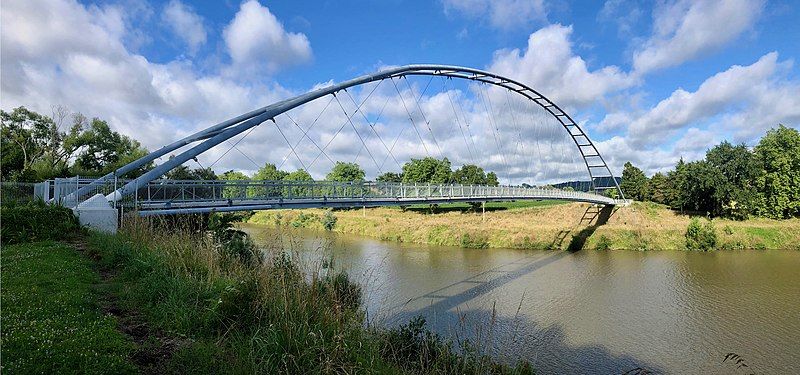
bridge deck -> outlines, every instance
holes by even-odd
[[[140,188],[121,204],[129,209],[135,209],[141,216],[172,214],[300,208],[331,208],[392,206],[420,204],[435,204],[527,200],[562,200],[607,205],[618,205],[627,203],[600,194],[536,187],[462,185],[442,184],[419,184],[368,182],[290,181],[162,180],[156,180]],[[65,197],[85,183],[79,180],[55,181],[54,198]],[[105,187],[101,186],[75,201],[62,203],[71,206],[93,195],[113,189],[119,182]]]

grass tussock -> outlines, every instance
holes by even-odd
[[[94,233],[90,238],[90,248],[103,268],[116,272],[114,293],[118,295],[124,308],[141,312],[157,330],[189,339],[171,357],[163,371],[182,373],[515,373],[530,373],[530,366],[524,365],[515,368],[499,365],[484,357],[456,354],[449,344],[416,326],[410,339],[403,327],[396,330],[366,328],[360,287],[350,281],[347,274],[327,266],[309,269],[300,264],[291,252],[250,253],[243,255],[240,247],[231,248],[213,235],[177,229],[174,222],[168,231],[148,220],[126,220],[121,234],[113,236]]]
[[[395,208],[378,208],[334,211],[337,220],[333,231],[370,237],[388,241],[460,247],[536,249],[543,250],[568,249],[572,240],[594,222],[584,220],[588,205],[579,203],[548,205],[526,205],[495,203],[493,209],[487,209],[486,214],[463,207],[452,208],[446,205],[438,207],[435,214],[423,207],[402,210]],[[632,206],[616,208],[607,223],[597,227],[585,240],[582,248],[620,250],[686,250],[686,232],[693,216],[681,214],[659,204],[635,202]],[[714,245],[714,249],[800,249],[800,219],[776,220],[758,218],[742,221],[719,219],[713,220],[718,239]],[[326,211],[310,209],[306,210],[281,210],[257,212],[248,222],[281,227],[288,226],[324,230],[321,220]],[[725,233],[722,228],[731,228]]]

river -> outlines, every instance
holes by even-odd
[[[280,232],[260,225],[242,226],[265,249],[287,248],[309,265],[333,256],[336,267],[344,268],[363,286],[369,321],[391,327],[420,314],[426,318],[432,330],[451,339],[469,338],[500,361],[512,363],[519,359],[529,360],[540,373],[586,373],[619,374],[639,367],[658,373],[685,374],[689,373],[728,374],[741,373],[800,374],[800,251],[721,251],[709,253],[689,252],[582,251],[576,252],[487,249],[482,250],[389,243],[366,238],[295,230]],[[743,369],[723,360],[727,353],[737,353],[749,367]]]

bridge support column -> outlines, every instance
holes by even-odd
[[[118,226],[118,218],[117,210],[111,206],[106,197],[101,194],[96,195],[77,205],[73,210],[74,214],[78,217],[81,226],[86,226],[99,231],[112,234],[117,232]]]

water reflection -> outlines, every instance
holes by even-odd
[[[725,354],[732,351],[744,357],[756,373],[800,373],[800,317],[797,306],[800,301],[800,252],[771,252],[755,251],[704,253],[682,252],[583,251],[575,252],[459,249],[387,243],[367,239],[306,232],[279,233],[262,227],[244,227],[265,247],[280,241],[310,261],[331,256],[364,286],[370,320],[380,324],[399,324],[416,315],[424,315],[435,331],[457,339],[470,338],[481,343],[482,348],[503,360],[529,359],[543,373],[620,373],[638,367],[664,373],[730,373],[734,368],[721,363]]]

